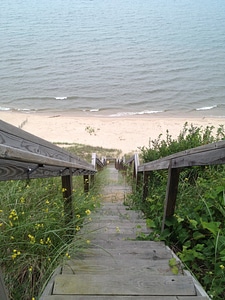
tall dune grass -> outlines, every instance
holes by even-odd
[[[1,267],[5,277],[6,285],[10,294],[10,299],[17,300],[25,300],[38,299],[42,290],[55,268],[60,264],[69,259],[71,254],[76,254],[88,243],[84,233],[80,233],[80,229],[86,223],[91,221],[91,213],[99,206],[100,200],[100,188],[101,176],[97,176],[95,187],[91,189],[89,193],[83,193],[83,177],[77,177],[73,178],[74,190],[73,203],[74,217],[70,224],[65,224],[64,217],[64,209],[61,182],[60,178],[42,179],[36,179],[29,182],[23,181],[0,182],[0,257]],[[73,231],[76,231],[71,243],[67,233]]]

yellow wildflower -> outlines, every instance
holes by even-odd
[[[25,203],[25,201],[24,197],[21,197],[20,199],[20,203],[23,203],[21,204]]]
[[[13,260],[18,256],[21,255],[21,252],[16,250],[15,248],[13,251],[13,254],[11,256]]]
[[[225,266],[221,264],[220,267],[222,270],[225,268]]]
[[[9,215],[9,219],[12,220],[16,221],[17,219],[18,221],[18,216],[16,210],[14,209],[12,209]]]
[[[29,240],[30,238],[30,243],[33,244],[35,244],[35,237],[33,235],[29,234],[28,233]]]
[[[88,209],[84,212],[88,215],[92,214],[90,213],[92,212]]]

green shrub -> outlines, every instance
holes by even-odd
[[[153,232],[149,235],[148,239],[164,240],[177,254],[182,260],[186,267],[190,269],[196,276],[210,296],[214,299],[221,300],[225,298],[225,199],[225,168],[223,164],[219,166],[209,166],[186,168],[181,171],[180,176],[175,214],[166,220],[166,229],[161,234],[161,228],[163,213],[163,208],[166,190],[168,172],[165,170],[155,171],[151,172],[148,184],[148,195],[144,202],[142,199],[142,191],[140,190],[133,194],[129,200],[131,205],[138,207],[144,212],[149,226],[153,228]],[[144,162],[148,162],[188,149],[214,142],[225,138],[224,126],[220,126],[216,131],[214,127],[199,128],[192,125],[190,126],[186,123],[183,128],[177,139],[173,139],[167,130],[165,141],[160,134],[157,140],[152,141],[150,146],[141,148],[141,154]]]

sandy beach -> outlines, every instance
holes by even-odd
[[[206,117],[202,118],[169,117],[151,116],[113,117],[100,117],[76,115],[61,113],[63,114],[30,114],[14,112],[0,112],[0,118],[4,121],[51,142],[70,143],[77,143],[108,148],[121,149],[123,154],[140,151],[138,147],[149,146],[149,141],[155,139],[161,134],[165,136],[167,128],[174,139],[178,135],[186,122],[197,126],[213,126],[217,129],[220,124],[225,125],[225,118],[210,118]]]

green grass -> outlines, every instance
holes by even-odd
[[[114,149],[108,148],[99,147],[87,145],[76,143],[61,143],[55,142],[56,145],[64,147],[65,149],[66,150],[90,162],[91,162],[92,153],[96,153],[99,158],[104,157],[110,157],[117,158],[121,155],[122,151],[118,149]]]
[[[74,191],[73,205],[74,213],[74,217],[70,224],[65,225],[64,218],[64,212],[61,182],[60,178],[42,179],[31,180],[28,184],[26,181],[18,181],[0,182],[1,197],[0,200],[0,257],[1,267],[5,276],[6,285],[10,293],[10,298],[15,300],[38,299],[43,288],[57,266],[69,259],[72,254],[75,255],[87,245],[87,241],[85,230],[81,230],[87,223],[91,222],[91,215],[98,206],[101,201],[100,190],[101,192],[101,172],[96,178],[95,183],[95,187],[85,194],[83,192],[83,177],[74,177],[73,181]],[[72,229],[77,233],[72,239],[68,234]]]

